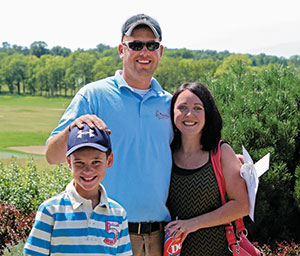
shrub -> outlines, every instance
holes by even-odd
[[[260,248],[263,253],[267,256],[296,256],[300,255],[300,245],[295,243],[294,241],[293,241],[289,243],[286,241],[284,241],[280,243],[278,242],[276,242],[276,248],[272,249],[271,250],[271,246],[264,245],[261,247]]]
[[[0,240],[0,256],[4,248],[8,246],[12,246],[16,244],[20,241],[25,241],[25,240],[29,234],[34,221],[35,214],[36,213],[32,212],[28,214],[24,214],[24,210],[18,209],[13,205],[0,202],[0,235],[1,233]]]
[[[26,214],[37,209],[40,204],[47,199],[63,191],[68,183],[71,179],[71,171],[66,167],[62,165],[57,165],[54,169],[48,170],[38,170],[33,160],[29,160],[25,166],[26,167],[21,167],[13,157],[9,166],[4,166],[0,161],[0,201],[6,202],[15,205],[18,209],[23,209]]]
[[[269,152],[271,156],[270,161],[270,169],[260,179],[260,183],[256,200],[255,213],[255,224],[249,220],[245,223],[248,228],[250,239],[262,243],[274,245],[276,241],[296,239],[295,243],[300,241],[300,220],[299,216],[300,208],[300,160],[299,156],[300,140],[300,92],[299,88],[300,80],[300,74],[290,67],[283,67],[279,65],[275,65],[255,70],[241,70],[237,73],[235,68],[224,73],[210,84],[210,88],[215,98],[224,121],[223,138],[228,141],[237,153],[241,153],[241,145],[245,146],[255,162]]]
[[[25,167],[21,167],[16,161],[17,160],[13,158],[8,166],[4,166],[3,162],[0,162],[0,224],[0,251],[7,246],[14,245],[20,240],[26,239],[30,231],[35,217],[34,213],[42,202],[51,197],[63,191],[71,179],[71,172],[65,165],[59,165],[50,170],[38,170],[32,159],[25,164]]]

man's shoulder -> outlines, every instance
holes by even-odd
[[[80,91],[97,90],[104,90],[113,87],[115,87],[115,81],[114,76],[110,76],[112,77],[107,77],[100,80],[99,80],[89,83],[82,87]]]
[[[167,98],[170,99],[172,98],[172,94],[167,91],[163,89],[164,92]]]
[[[159,83],[155,78],[152,78],[152,79],[151,83],[154,90],[157,91],[158,95],[159,96],[168,99],[166,100],[170,100],[172,98],[172,94],[167,91],[164,89],[162,87]]]

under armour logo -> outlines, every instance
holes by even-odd
[[[84,131],[80,130],[79,129],[77,138],[82,138],[82,134],[83,135],[89,134],[89,137],[94,137],[95,135],[94,134],[94,130],[90,129],[88,130],[90,131]]]

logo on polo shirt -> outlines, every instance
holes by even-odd
[[[164,119],[169,119],[170,118],[168,114],[165,114],[161,113],[158,109],[156,112],[156,116],[159,120]]]
[[[88,133],[90,138],[96,136],[94,134],[94,130],[90,129],[88,130],[90,131],[85,131],[79,130],[78,133],[77,138],[82,138],[82,135],[87,135]]]

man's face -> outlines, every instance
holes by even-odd
[[[119,47],[119,51],[120,57],[123,61],[123,76],[128,84],[134,87],[139,87],[135,85],[144,79],[145,80],[150,80],[158,66],[161,59],[163,50],[163,46],[160,46],[157,50],[149,51],[145,45],[141,51],[135,51],[124,45],[120,43]],[[154,35],[150,28],[138,28],[133,31],[132,36],[126,36],[123,38],[123,42],[128,42],[132,41],[137,40],[144,42],[148,41],[153,40],[159,41]],[[145,89],[144,87],[140,89]]]

